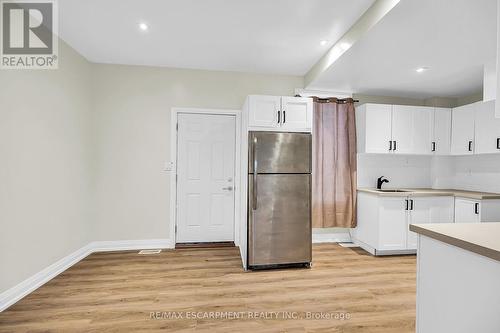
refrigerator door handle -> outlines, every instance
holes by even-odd
[[[256,153],[257,155],[257,137],[254,137],[253,140],[253,147],[252,145],[253,151],[253,179],[253,195],[252,202],[253,210],[257,210],[257,173],[258,163]]]

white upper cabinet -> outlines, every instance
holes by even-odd
[[[451,135],[452,113],[451,109],[447,108],[435,108],[434,117],[433,140],[431,144],[431,150],[434,154],[439,155],[449,155],[451,147]]]
[[[311,98],[290,97],[281,97],[281,110],[282,112],[280,121],[282,130],[289,131],[311,129],[313,122],[313,103]]]
[[[433,127],[434,108],[428,107],[404,106],[394,105],[392,115],[392,131],[393,149],[396,154],[417,154],[422,155],[427,154],[431,154],[432,131]]]
[[[278,117],[281,110],[281,97],[271,96],[257,95],[249,96],[249,126],[252,127],[275,128],[279,127],[279,121]]]
[[[489,102],[478,103],[476,104],[475,115],[475,153],[480,154],[500,153],[500,118],[495,118],[495,101],[487,101]]]
[[[409,154],[413,152],[414,144],[414,135],[417,133],[414,133],[414,116],[413,107],[408,106],[404,106],[394,105],[392,115],[392,139],[393,143],[392,150],[397,154]]]
[[[396,105],[370,104],[365,104],[357,108],[356,112],[358,143],[358,152],[363,153],[384,153],[407,154],[416,154],[421,155],[432,154],[432,145],[434,124],[434,108],[428,107],[402,106]]]
[[[358,152],[369,153],[392,153],[392,105],[376,104],[365,104],[360,106],[356,110],[356,120],[357,132]]]
[[[248,126],[250,130],[258,130],[310,132],[312,130],[313,114],[313,102],[311,98],[275,96],[256,95],[248,96],[248,110]]]
[[[451,153],[455,155],[466,155],[474,153],[474,146],[475,108],[477,103],[476,103],[458,107],[453,109],[452,114],[452,134]]]
[[[358,153],[421,155],[433,154],[438,155],[463,155],[500,153],[500,118],[495,118],[495,101],[481,102],[483,101],[451,109],[430,107],[377,104],[365,104],[358,107],[356,111],[356,115],[358,146]]]

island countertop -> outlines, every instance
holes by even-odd
[[[437,224],[410,224],[410,230],[417,233],[466,250],[495,260],[500,261],[500,223],[441,223]]]

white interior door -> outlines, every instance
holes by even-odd
[[[234,218],[235,202],[234,197],[236,120],[234,115],[179,114],[178,118],[177,175],[177,227],[176,242],[180,243],[195,242],[207,242],[234,241]]]

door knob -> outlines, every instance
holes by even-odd
[[[231,186],[227,186],[229,187],[223,187],[222,190],[231,191],[233,190],[233,187]]]

